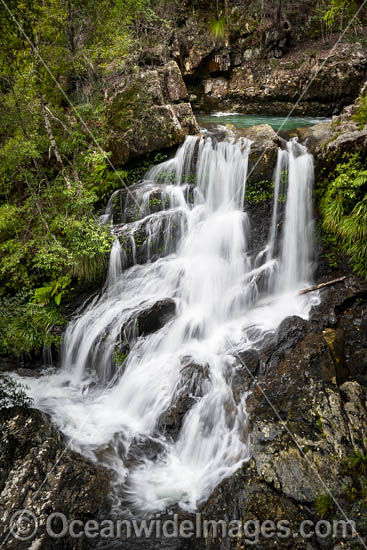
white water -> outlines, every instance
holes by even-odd
[[[270,261],[274,257],[275,247],[277,237],[277,233],[278,211],[281,188],[281,184],[284,178],[284,173],[288,167],[288,152],[279,148],[278,153],[277,162],[274,174],[274,204],[271,225],[271,229],[268,247],[267,250],[267,260]]]
[[[237,403],[233,397],[231,379],[239,364],[237,351],[260,346],[264,336],[275,329],[287,315],[307,316],[315,297],[297,296],[298,285],[310,282],[312,239],[310,224],[312,174],[309,154],[294,142],[288,145],[290,179],[284,231],[284,244],[280,261],[263,253],[254,258],[248,254],[248,240],[251,235],[250,221],[243,209],[250,142],[228,140],[217,143],[210,138],[189,137],[174,158],[151,170],[143,182],[133,188],[134,200],[125,197],[123,221],[112,228],[129,249],[126,255],[117,238],[112,249],[107,283],[103,294],[67,327],[62,350],[62,370],[27,382],[37,407],[50,413],[55,423],[68,437],[73,448],[112,469],[115,508],[130,507],[133,511],[150,512],[178,503],[183,508],[192,510],[210,495],[215,486],[235,471],[250,455],[245,405],[246,395]],[[137,337],[135,320],[142,311],[167,297],[176,301],[176,314],[160,329],[143,337]],[[193,403],[184,418],[176,440],[159,430],[161,416],[185,393],[192,396]],[[185,383],[184,373],[190,364],[194,372],[206,372],[195,391],[192,379]],[[116,346],[123,346],[127,340],[131,349],[120,368],[114,358]],[[267,282],[276,277],[278,291],[269,297]],[[273,227],[277,212],[269,223],[272,252],[275,238]],[[157,260],[122,268],[136,259],[139,253],[144,260]],[[103,220],[112,222],[114,210],[111,202]],[[154,453],[138,452],[138,447],[158,450]],[[133,219],[132,208],[140,219]]]
[[[312,274],[313,244],[312,190],[314,169],[312,155],[308,154],[306,148],[293,139],[287,145],[289,160],[288,181],[289,179],[283,234],[279,285],[280,289],[301,288],[310,281]]]

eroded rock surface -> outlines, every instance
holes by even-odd
[[[47,518],[54,512],[63,513],[69,520],[76,519],[86,522],[90,518],[98,518],[107,508],[107,499],[109,488],[109,476],[104,469],[93,464],[83,457],[67,448],[57,431],[42,413],[33,409],[12,408],[1,410],[0,419],[1,440],[0,449],[0,487],[1,491],[0,502],[0,542],[3,547],[10,550],[36,550],[86,549],[92,547],[92,540],[74,539],[67,536],[60,539],[53,539],[48,536],[46,529]],[[35,515],[39,526],[35,536],[26,541],[15,539],[9,532],[10,519],[18,510],[27,510]],[[62,528],[61,524],[53,525],[58,533]]]
[[[345,466],[345,459],[356,453],[367,455],[367,390],[366,381],[367,361],[367,287],[352,277],[338,287],[324,290],[321,307],[316,308],[309,322],[296,318],[285,319],[271,342],[258,356],[241,358],[256,378],[246,405],[250,416],[252,460],[231,478],[219,486],[202,509],[206,517],[224,517],[234,517],[247,521],[251,519],[280,521],[287,518],[295,532],[303,519],[320,520],[314,506],[315,500],[329,490],[351,520],[355,520],[361,537],[366,537],[367,524],[361,501],[349,502],[348,489],[354,484]],[[292,539],[277,541],[276,548],[335,548],[343,539],[296,541]],[[274,548],[274,540],[261,540],[255,548]],[[335,506],[334,518],[343,519],[343,515]],[[238,548],[228,540],[223,548]],[[213,540],[208,548],[217,548]]]
[[[195,109],[212,110],[237,110],[247,113],[276,114],[285,115],[291,111],[293,115],[307,115],[330,116],[339,112],[345,106],[353,102],[359,94],[367,73],[367,50],[361,43],[351,44],[340,44],[331,51],[318,42],[314,49],[302,47],[294,50],[280,59],[253,59],[253,52],[240,60],[220,70],[210,70],[212,60],[220,57],[220,52],[214,52],[206,57],[200,66],[204,73],[204,78],[189,81],[189,88]]]
[[[109,139],[109,149],[112,153],[112,162],[118,166],[123,165],[132,159],[153,151],[167,149],[182,143],[186,135],[199,133],[199,129],[190,104],[188,100],[188,93],[179,68],[175,61],[170,61],[160,69],[140,72],[117,80],[114,86],[110,85],[108,92],[106,117],[110,134]]]

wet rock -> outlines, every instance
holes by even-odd
[[[106,117],[110,133],[108,141],[113,163],[120,166],[125,164],[132,159],[153,151],[170,148],[181,143],[189,132],[198,133],[199,129],[191,108],[190,104],[186,102],[188,95],[187,90],[178,66],[175,61],[171,61],[160,69],[142,72],[135,75],[131,75],[117,82],[106,91],[107,99]]]
[[[308,329],[308,322],[297,316],[286,317],[277,330],[277,336],[276,343],[274,342],[275,349],[268,366],[274,367],[279,363],[280,359],[284,357],[287,353],[290,350],[303,338]]]
[[[363,517],[352,511],[346,488],[352,483],[343,461],[355,452],[366,454],[367,407],[367,388],[365,374],[367,355],[364,333],[367,329],[367,302],[366,285],[352,278],[343,285],[323,291],[323,301],[319,307],[321,312],[319,316],[314,312],[309,322],[294,316],[285,319],[278,329],[276,342],[267,349],[259,351],[260,369],[257,356],[247,358],[248,365],[253,365],[257,380],[247,401],[250,426],[252,459],[230,478],[217,487],[201,511],[205,517],[218,518],[225,516],[239,518],[245,521],[256,519],[263,520],[270,518],[276,522],[286,518],[295,531],[303,519],[320,520],[314,507],[315,499],[329,489],[348,516],[354,518],[363,538],[367,530]],[[259,548],[318,548],[318,540],[296,541],[292,538],[284,540],[259,540]],[[343,540],[337,538],[323,541],[322,547],[332,549]],[[333,326],[325,326],[329,319],[333,319]],[[212,540],[207,547],[215,549],[215,544]],[[336,511],[335,519],[342,519],[342,515]],[[356,367],[358,360],[362,361],[363,368]],[[229,543],[225,548],[236,548]],[[274,365],[274,352],[278,363]],[[323,312],[330,312],[325,319]]]
[[[249,181],[254,181],[271,180],[276,162],[278,147],[278,138],[276,133],[270,125],[266,124],[262,124],[236,131],[234,135],[244,137],[251,140],[252,142],[249,158],[249,162],[248,175]]]
[[[174,316],[176,309],[175,301],[171,299],[165,299],[157,302],[151,307],[149,309],[145,310],[139,314],[136,320],[137,324],[137,331],[139,335],[149,334],[158,330],[164,326],[170,318]]]
[[[256,231],[251,231],[248,244],[250,253],[256,255],[266,246],[269,236],[269,220],[271,219],[273,208],[273,201],[271,198],[270,200],[246,203],[245,206],[245,210],[249,217],[250,225],[252,228],[256,227]]]
[[[176,439],[181,428],[186,414],[205,393],[209,387],[208,383],[209,379],[209,367],[194,363],[190,363],[182,367],[180,379],[175,390],[173,400],[170,407],[160,418],[159,425],[161,429]]]
[[[0,410],[1,441],[0,446],[0,507],[2,511],[0,519],[0,535],[2,542],[9,533],[9,522],[14,512],[25,509],[33,513],[37,519],[39,526],[35,536],[24,542],[14,539],[10,534],[5,546],[10,550],[27,550],[31,547],[40,550],[56,550],[64,548],[87,549],[92,547],[91,541],[80,539],[73,539],[67,536],[60,540],[53,539],[48,536],[45,526],[47,519],[52,512],[62,512],[69,520],[76,519],[86,522],[89,518],[96,518],[107,509],[107,497],[109,489],[109,476],[104,469],[93,464],[83,457],[67,448],[50,422],[39,411],[32,409],[13,408]]]
[[[236,404],[240,403],[243,394],[249,390],[253,385],[253,381],[257,376],[260,365],[260,357],[258,352],[252,348],[238,353],[239,361],[230,382],[232,387],[233,394]]]

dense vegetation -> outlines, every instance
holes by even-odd
[[[321,208],[324,218],[324,226],[330,233],[336,237],[339,245],[350,258],[352,266],[360,276],[367,277],[367,170],[365,162],[363,162],[360,154],[356,153],[352,155],[343,155],[342,160],[328,178],[327,185],[321,203]]]
[[[298,38],[325,38],[342,27],[347,18],[359,8],[352,0],[308,0],[301,15],[296,0],[281,1],[213,0],[200,1],[194,0],[102,0],[98,2],[90,0],[6,0],[0,7],[0,355],[29,353],[45,344],[49,346],[58,341],[52,328],[63,323],[62,307],[73,288],[98,284],[104,274],[112,239],[108,229],[98,221],[98,214],[113,190],[136,180],[145,168],[117,170],[111,164],[107,148],[109,129],[106,122],[104,91],[112,79],[151,63],[154,48],[178,38],[185,39],[189,25],[199,25],[218,40],[230,40],[243,32],[246,40],[262,46],[265,34],[284,9],[301,29]],[[364,218],[365,200],[361,195],[364,186],[351,183],[355,193],[348,201],[338,199],[341,173],[337,173],[335,184],[326,197],[324,209],[334,218],[331,203],[338,209],[340,228],[329,227],[345,238],[345,246],[351,247],[353,261],[361,274],[365,268],[365,256],[361,259],[355,251],[366,235],[353,232],[349,219]],[[353,31],[357,33],[361,15],[353,23]]]
[[[59,309],[73,286],[98,282],[104,272],[111,243],[110,231],[98,221],[98,210],[114,189],[130,182],[132,173],[111,168],[105,148],[108,131],[104,123],[103,79],[111,63],[115,64],[114,70],[121,69],[133,43],[148,26],[155,24],[154,14],[146,1],[88,2],[52,0],[48,2],[6,2],[10,10],[0,9],[0,117],[2,122],[0,133],[0,354],[29,352],[44,344],[49,345],[57,340],[50,329],[64,321]]]

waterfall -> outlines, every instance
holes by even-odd
[[[114,509],[128,508],[136,512],[154,512],[178,503],[184,509],[193,510],[210,495],[217,484],[230,475],[250,456],[246,409],[246,390],[239,397],[232,387],[232,380],[240,367],[237,351],[260,347],[266,335],[273,332],[287,315],[307,316],[315,296],[297,296],[293,289],[311,278],[312,223],[311,213],[312,159],[305,149],[294,141],[288,143],[288,151],[279,155],[275,179],[275,202],[267,254],[255,258],[249,253],[248,242],[251,236],[251,224],[244,207],[250,141],[228,137],[220,141],[208,135],[200,138],[188,137],[175,157],[151,169],[140,184],[114,194],[102,220],[111,224],[116,237],[111,254],[107,283],[103,292],[67,327],[63,342],[61,371],[27,382],[36,406],[49,413],[56,424],[68,438],[73,448],[109,468],[113,474]],[[289,181],[280,264],[274,256],[279,190],[287,155],[289,159]],[[281,283],[269,300],[268,281],[278,271]],[[158,312],[166,311],[164,321],[160,322]]]
[[[112,290],[116,288],[117,284],[121,277],[125,262],[126,258],[124,251],[118,238],[115,238],[114,242],[112,246],[110,257],[108,274],[107,279],[107,288]]]
[[[281,260],[281,267],[279,281],[279,288],[286,289],[301,288],[309,283],[312,277],[313,234],[312,191],[314,169],[313,164],[313,157],[307,151],[305,146],[298,144],[296,137],[286,144],[289,159],[287,199],[283,232]]]
[[[284,174],[288,167],[288,152],[280,148],[278,149],[277,162],[276,167],[274,173],[274,203],[269,241],[267,249],[267,261],[270,261],[274,256],[274,250],[276,242],[277,234],[278,210],[278,206],[280,197],[281,185],[284,179]]]

